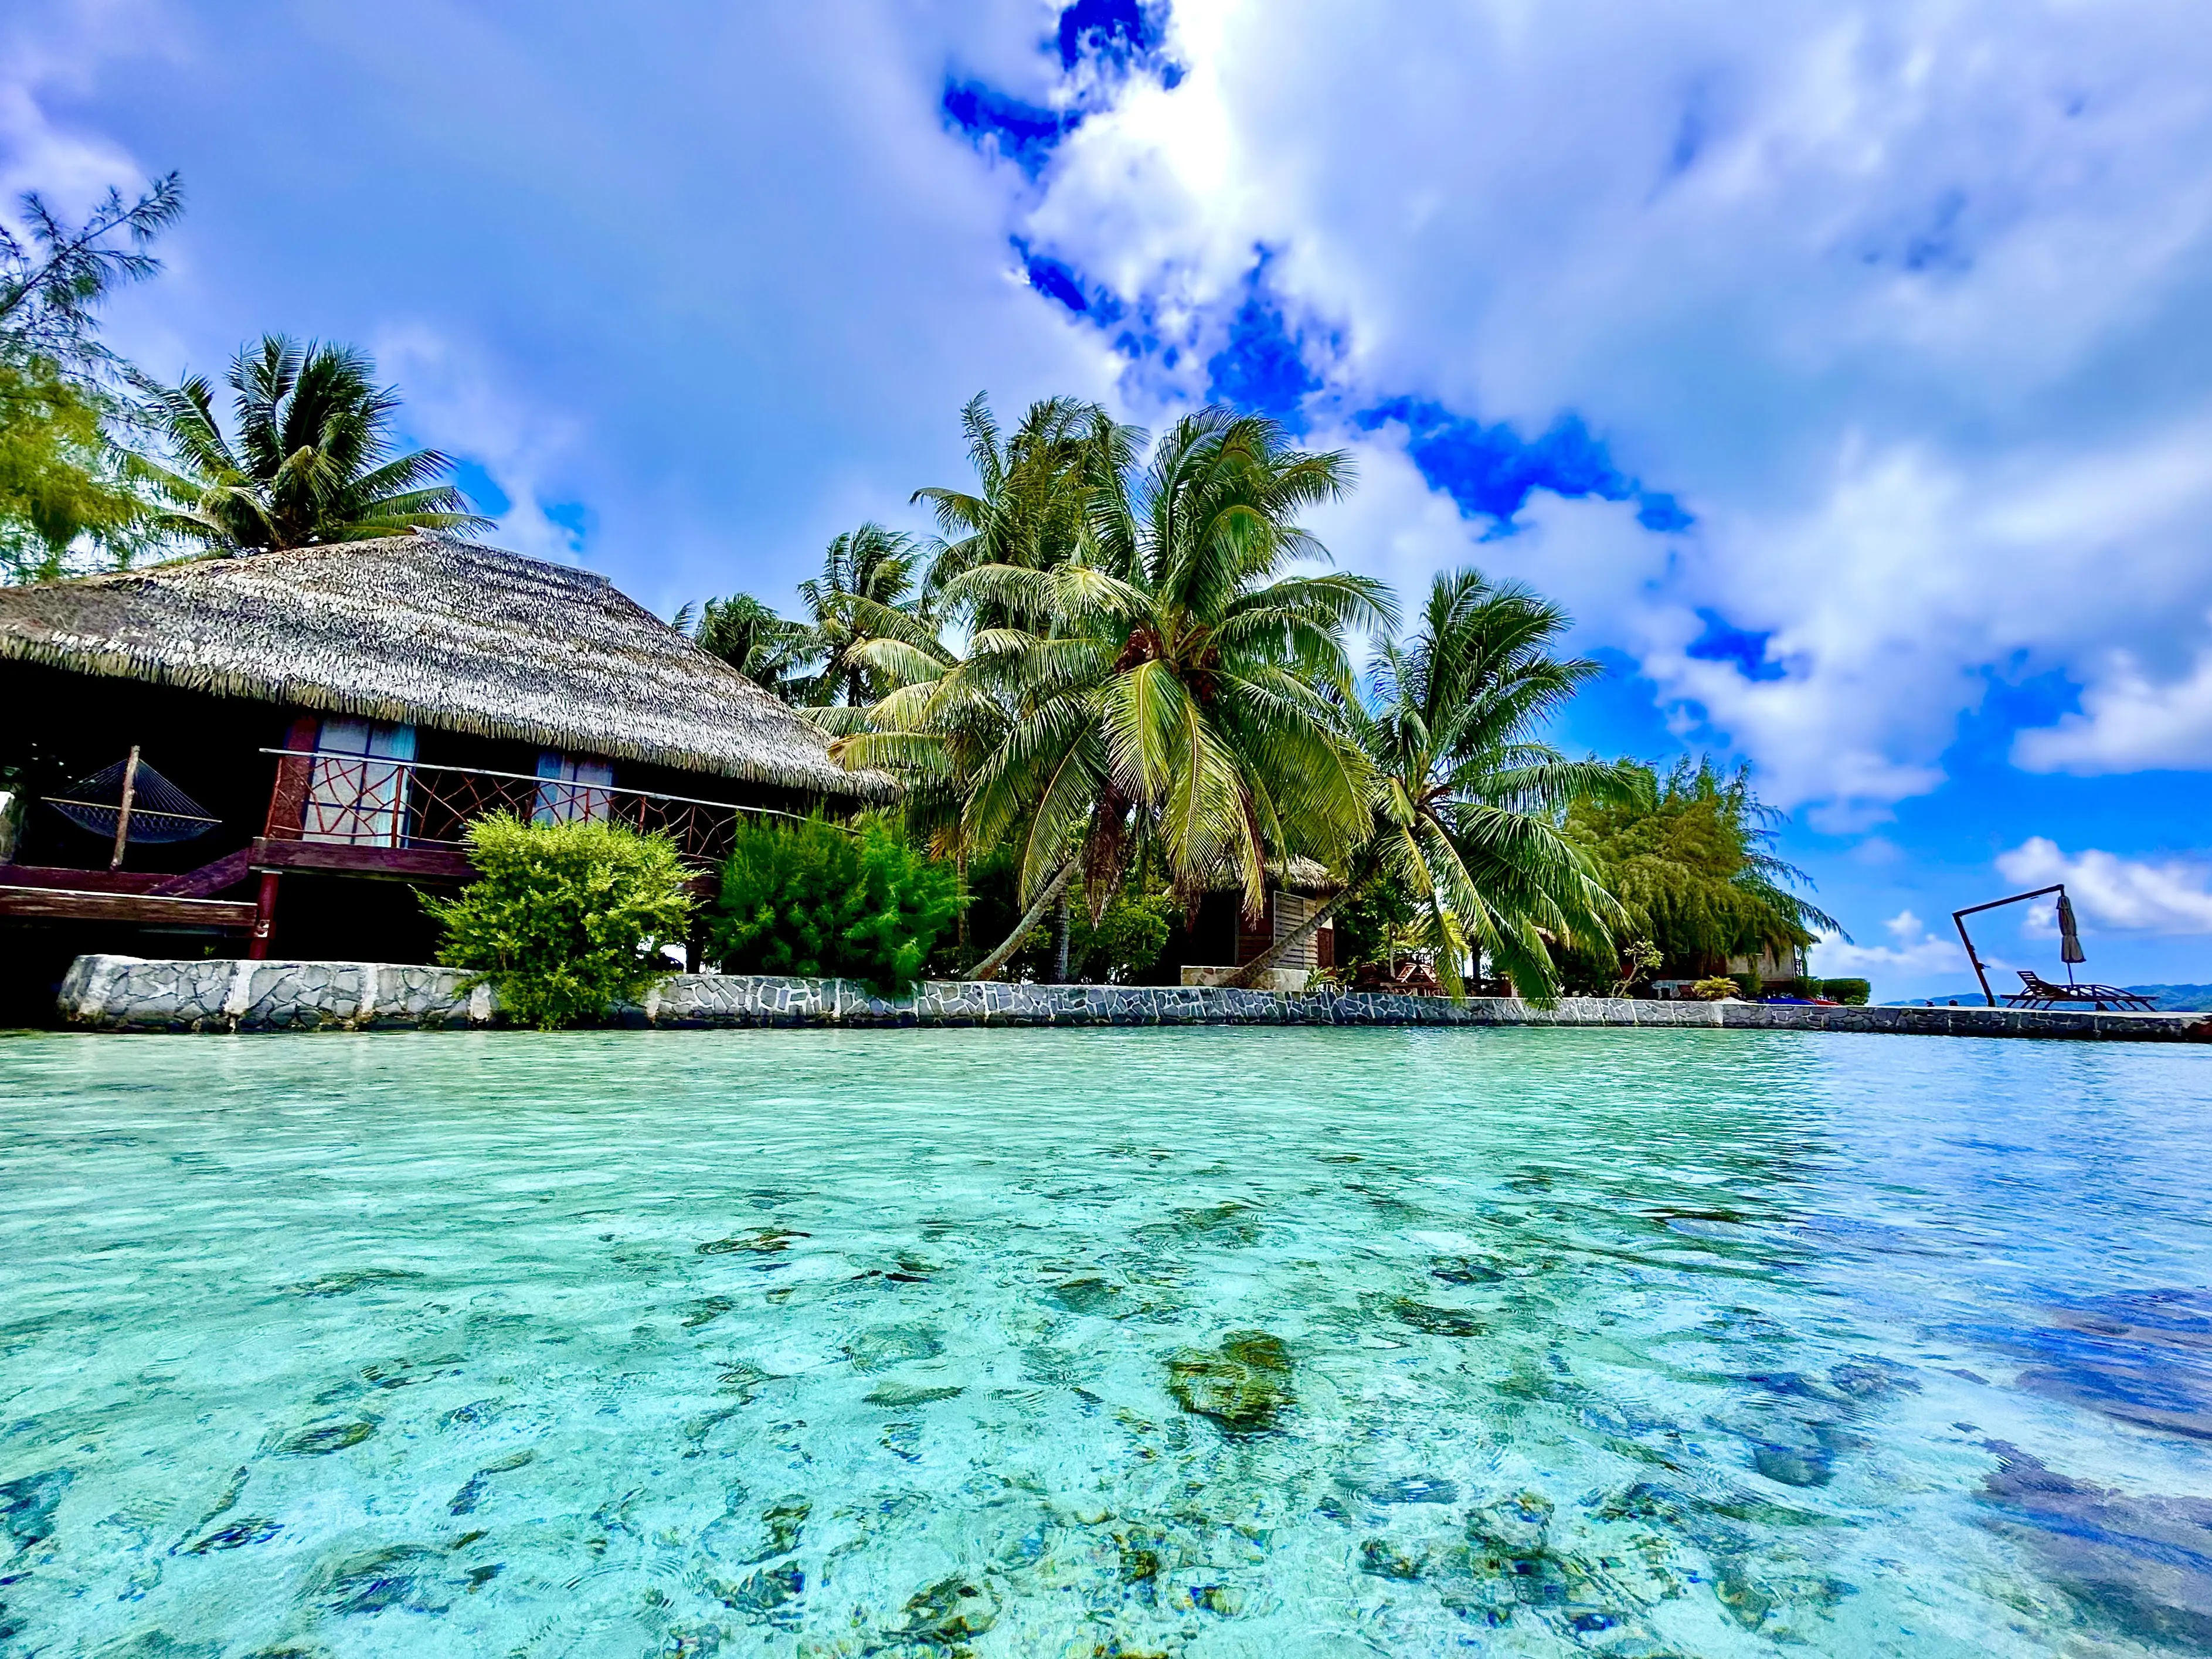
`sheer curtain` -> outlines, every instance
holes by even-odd
[[[538,775],[542,781],[537,788],[532,821],[541,824],[606,819],[610,814],[612,799],[608,791],[614,781],[611,763],[568,757],[557,750],[542,750],[538,764]]]
[[[306,840],[373,846],[398,846],[403,842],[406,817],[406,771],[398,762],[412,762],[416,754],[416,729],[411,726],[348,719],[325,719],[320,724],[303,814],[302,836]]]

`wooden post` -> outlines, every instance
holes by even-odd
[[[264,960],[268,957],[273,925],[273,914],[278,889],[279,875],[272,870],[261,872],[255,917],[248,943],[247,957],[252,960]]]
[[[124,860],[135,793],[136,777],[140,760],[140,745],[133,744],[130,750],[123,778],[119,811],[110,866],[111,871],[119,870]]]
[[[301,715],[292,721],[283,747],[294,752],[278,759],[269,814],[264,834],[271,839],[300,839],[313,763],[304,753],[314,750],[319,732],[319,719],[312,715]]]

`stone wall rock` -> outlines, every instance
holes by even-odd
[[[1443,999],[1324,990],[1284,994],[1207,987],[1091,986],[928,981],[907,998],[882,999],[855,981],[673,974],[639,1003],[617,1006],[608,1024],[662,1029],[846,1025],[861,1027],[1245,1025],[1683,1026],[2134,1041],[2212,1042],[2212,1017],[1977,1007],[1826,1007],[1569,998],[1547,1011],[1510,999]],[[494,988],[472,984],[463,970],[421,965],[332,962],[172,961],[90,954],[76,959],[60,991],[59,1011],[71,1026],[113,1031],[197,1032],[493,1027],[507,1024]]]

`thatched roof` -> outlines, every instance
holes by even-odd
[[[1321,897],[1338,891],[1345,884],[1321,862],[1301,855],[1285,862],[1270,859],[1266,866],[1267,884],[1272,888]],[[1243,877],[1234,867],[1224,866],[1206,878],[1205,890],[1214,892],[1242,891]]]
[[[337,714],[517,740],[844,798],[890,799],[896,787],[881,773],[849,773],[830,759],[826,733],[591,573],[438,535],[418,535],[171,563],[123,574],[0,589],[0,657]]]

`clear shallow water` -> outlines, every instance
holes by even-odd
[[[0,1059],[0,1654],[812,1655],[2117,1654],[2212,1650],[2212,1217],[2206,1211],[2212,1054],[1766,1032],[1208,1030],[8,1039]]]

